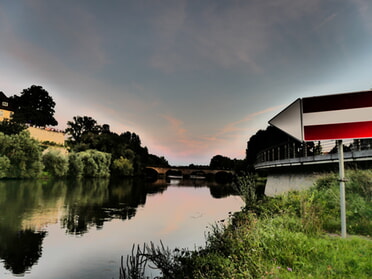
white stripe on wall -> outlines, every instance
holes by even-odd
[[[319,112],[307,113],[303,113],[303,126],[316,125],[334,124],[341,123],[347,123],[367,121],[372,121],[372,107],[365,108],[349,109],[343,110],[339,110]]]

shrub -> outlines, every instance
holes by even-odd
[[[122,176],[133,176],[134,170],[132,162],[128,159],[121,157],[119,159],[115,159],[113,162],[112,166],[112,170],[115,175]]]
[[[53,176],[58,177],[62,177],[66,175],[68,171],[68,158],[65,156],[61,155],[59,151],[53,150],[49,151],[43,155],[43,162],[45,170],[51,174]]]
[[[8,157],[4,156],[0,156],[0,178],[6,177],[8,170],[10,166],[10,159],[9,161]]]
[[[5,177],[12,178],[34,178],[40,175],[43,168],[41,150],[37,141],[31,138],[29,132],[25,131],[20,132],[22,133],[10,135],[5,135],[2,133],[0,133],[0,154],[8,158],[10,163],[6,173]]]
[[[83,162],[81,156],[77,155],[80,153],[70,153],[68,158],[69,166],[68,175],[72,177],[78,178],[83,176],[84,167]]]
[[[82,152],[74,153],[70,154],[69,159],[69,175],[76,177],[109,177],[110,173],[109,169],[111,161],[111,154],[102,152],[95,150],[87,150]]]

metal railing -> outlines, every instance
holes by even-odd
[[[321,161],[337,159],[337,153],[338,153],[336,141],[328,140],[327,141],[309,142],[285,142],[260,151],[257,156],[255,166],[259,168],[262,168],[278,164],[278,162],[286,163],[302,163],[304,162],[309,163],[313,161]],[[354,158],[366,156],[371,156],[372,153],[372,139],[357,139],[355,140],[344,140],[343,144],[344,146],[344,151],[347,157]],[[371,151],[366,153],[362,151]]]

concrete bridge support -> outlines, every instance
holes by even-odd
[[[294,190],[300,190],[307,189],[314,185],[315,181],[321,176],[320,174],[310,173],[276,173],[272,174],[268,174],[267,179],[265,190],[265,196],[273,196],[285,193],[286,192]]]

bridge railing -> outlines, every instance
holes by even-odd
[[[306,158],[308,162],[313,157],[321,160],[321,156],[328,156],[331,154],[335,154],[338,152],[337,149],[336,141],[332,140],[325,140],[327,141],[307,142],[287,142],[279,144],[263,150],[259,152],[257,156],[255,165],[269,165],[266,163],[285,160],[289,160],[299,158]],[[358,139],[356,140],[344,140],[343,144],[344,146],[344,152],[357,152],[365,150],[372,150],[372,139]]]

